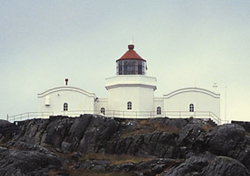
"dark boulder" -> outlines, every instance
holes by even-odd
[[[176,137],[178,137],[174,134],[169,133],[165,132],[154,132],[152,133],[148,133],[140,135],[136,135],[123,138],[115,141],[109,142],[105,151],[108,153],[119,154],[126,154],[133,155],[146,156],[144,155],[151,156],[164,157],[175,158],[179,155],[178,154],[176,146]]]
[[[236,160],[231,158],[222,156],[218,156],[204,169],[203,174],[207,176],[223,176],[221,175],[230,176],[249,176],[250,174],[248,170],[243,164]]]
[[[250,122],[238,121],[234,121],[230,122],[233,124],[237,124],[241,126],[248,132],[250,132]]]
[[[43,176],[48,175],[49,170],[52,169],[60,168],[62,164],[61,163],[60,158],[54,155],[46,153],[48,154],[45,155],[44,153],[35,151],[24,151],[13,149],[9,149],[1,147],[0,148],[0,170],[1,176],[7,176],[11,175],[20,176]]]
[[[212,154],[208,153],[204,154],[206,155],[197,156],[193,156],[189,158],[184,162],[178,165],[176,165],[172,167],[167,171],[166,172],[163,176],[184,176],[197,175],[201,176],[204,168],[205,167],[207,166],[211,159],[211,158],[215,157]]]
[[[193,156],[189,158],[184,162],[177,166],[175,166],[169,169],[163,176],[188,176],[192,175],[201,176],[234,176],[238,175],[243,176],[249,176],[250,174],[247,168],[242,164],[236,160],[228,157],[220,156],[215,156],[211,154],[207,153],[205,154],[207,155]]]
[[[19,133],[20,129],[19,128],[15,123],[11,123],[5,120],[0,120],[0,141],[2,137],[2,139],[9,139],[13,137],[14,136]]]
[[[199,124],[189,124],[187,125],[181,129],[180,133],[179,134],[178,144],[181,146],[190,146],[191,149],[193,144],[194,146],[195,144],[199,138],[203,130],[201,125]]]
[[[236,149],[239,146],[243,145],[245,138],[245,129],[239,125],[233,124],[226,124],[224,125],[218,126],[214,128],[211,132],[207,133],[205,137],[207,146],[211,152],[212,152],[219,155],[228,155],[229,152]]]
[[[93,116],[90,120],[86,129],[82,135],[82,137],[80,140],[79,146],[78,146],[77,150],[81,152],[96,152],[103,151],[105,146],[107,142],[111,137],[118,129],[118,123],[113,119],[108,118],[104,117],[98,116],[93,115]]]
[[[47,125],[50,123],[49,119],[33,119],[31,120],[27,120],[20,122],[16,122],[18,125],[20,129],[20,131],[18,135],[14,136],[14,139],[12,140],[17,140],[25,142],[32,144],[37,144],[42,145],[44,140],[44,137],[42,136],[46,136],[47,133],[46,132]]]
[[[60,117],[50,117],[50,122],[47,127],[46,130],[45,137],[44,135],[45,139],[44,143],[52,145],[54,148],[58,148],[61,149],[62,142],[63,142],[65,138],[68,134],[70,128],[74,120],[75,119],[62,117],[58,116]]]

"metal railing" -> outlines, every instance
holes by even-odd
[[[161,114],[157,114],[157,111],[126,111],[106,110],[104,114],[103,112],[102,114],[100,110],[76,110],[72,111],[63,111],[59,113],[47,112],[29,112],[17,115],[9,116],[6,119],[12,122],[15,121],[19,121],[27,119],[38,118],[49,118],[49,116],[54,115],[74,116],[78,116],[82,114],[95,114],[102,115],[107,117],[116,118],[152,118],[159,117],[180,118],[190,118],[188,117],[198,118],[211,119],[217,124],[221,124],[221,119],[212,112],[208,111],[197,111],[193,112],[185,111],[161,111]]]
[[[13,122],[16,121],[20,121],[29,119],[40,118],[47,118],[52,115],[53,115],[53,112],[28,112],[24,113],[15,115],[10,115],[12,116],[7,115],[7,121]]]

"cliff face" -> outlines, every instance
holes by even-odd
[[[112,119],[94,115],[85,115],[75,118],[57,116],[46,119],[36,119],[19,122],[15,124],[0,121],[0,175],[6,176],[11,174],[19,176],[28,175],[106,175],[160,175],[164,176],[173,175],[244,175],[250,175],[249,171],[250,167],[250,139],[243,127],[237,124],[228,124],[220,126],[213,126],[212,122],[196,119],[179,119],[159,118],[143,120],[121,119]]]

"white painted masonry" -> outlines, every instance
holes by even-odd
[[[39,106],[39,112],[52,112],[56,115],[78,115],[84,113],[91,113],[102,114],[108,116],[126,118],[130,117],[141,118],[155,117],[160,116],[177,117],[204,116],[208,118],[211,116],[220,117],[220,95],[209,90],[195,87],[179,89],[168,94],[163,95],[163,97],[154,97],[154,92],[157,88],[157,79],[154,77],[146,76],[146,72],[147,68],[146,64],[146,60],[142,59],[134,50],[134,45],[128,45],[129,50],[120,58],[116,61],[117,65],[117,75],[112,77],[106,78],[106,84],[105,86],[108,92],[108,98],[98,98],[95,94],[76,87],[72,87],[68,86],[68,79],[66,79],[66,85],[61,87],[57,87],[38,94]]]

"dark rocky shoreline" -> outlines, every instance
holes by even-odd
[[[13,175],[18,176],[73,175],[95,175],[99,176],[122,175],[149,176],[153,175],[166,176],[174,176],[193,175],[200,176],[239,175],[244,176],[250,175],[250,146],[249,123],[235,122],[228,124],[217,126],[210,120],[205,120],[189,118],[183,119],[158,118],[150,119],[113,119],[95,115],[83,115],[75,118],[60,116],[53,116],[48,119],[35,119],[12,123],[0,120],[0,176],[6,176]]]

